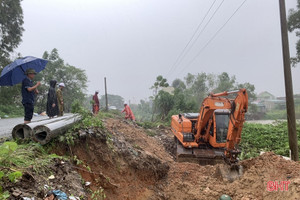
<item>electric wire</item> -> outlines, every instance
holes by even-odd
[[[206,18],[214,5],[217,0],[214,0],[213,2],[204,16],[201,21],[198,25],[192,36],[179,55],[174,63],[171,67],[168,73],[168,74],[170,73],[175,69],[178,62],[184,53],[187,48],[194,38],[196,34],[200,28]]]
[[[222,0],[222,1],[212,15],[201,31],[199,33],[197,37],[190,47],[188,49],[184,54],[183,57],[182,57],[173,71],[175,71],[177,66],[179,66],[180,63],[184,60],[185,56],[189,53],[192,48],[196,43],[202,34],[205,30],[206,28],[214,17],[219,10],[222,5],[223,4],[225,0]]]
[[[190,66],[198,57],[204,50],[216,37],[221,31],[229,22],[241,8],[245,3],[248,0],[244,0],[240,5],[234,12],[226,21],[216,32],[208,41],[200,50],[193,59],[189,62],[187,66],[181,70],[179,74],[180,74],[189,67],[190,67]]]

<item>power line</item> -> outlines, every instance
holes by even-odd
[[[211,38],[200,50],[196,55],[188,64],[185,68],[183,68],[181,72],[178,74],[180,74],[189,67],[190,67],[190,66],[197,58],[203,51],[215,38],[219,33],[228,23],[239,10],[244,4],[247,0],[244,0],[241,4],[227,20],[217,31]]]
[[[206,28],[214,17],[224,2],[226,0],[222,0],[222,1],[212,15],[208,21],[200,32],[197,37],[192,44],[184,54],[182,58],[183,59],[179,59],[181,60],[179,61],[177,66],[182,62],[185,57],[190,51],[192,48],[196,43],[199,38],[205,30]],[[175,71],[176,67],[175,68],[173,71]]]
[[[170,69],[168,74],[175,69],[176,66],[178,61],[179,61],[181,57],[184,53],[186,49],[194,38],[196,34],[200,28],[204,21],[208,15],[210,11],[214,5],[217,0],[214,0],[210,7],[209,8],[205,15],[202,19],[200,23],[198,25],[192,36],[181,52],[174,63]]]

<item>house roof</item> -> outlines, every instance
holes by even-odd
[[[265,91],[260,93],[256,96],[261,97],[265,97],[270,96],[274,98],[275,98],[275,96],[269,92]]]

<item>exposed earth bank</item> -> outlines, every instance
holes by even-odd
[[[101,186],[104,190],[107,199],[190,199],[216,200],[223,194],[227,194],[236,200],[259,199],[299,199],[300,193],[300,167],[299,163],[283,159],[282,157],[270,152],[252,159],[241,161],[244,173],[240,178],[230,183],[221,177],[216,175],[220,166],[203,166],[193,163],[179,163],[174,161],[174,147],[173,136],[168,128],[160,127],[156,129],[145,129],[131,123],[122,119],[106,119],[104,122],[107,132],[100,129],[91,131],[94,134],[88,134],[85,139],[85,142],[81,141],[75,145],[72,151],[91,168],[92,173],[79,170],[84,179],[92,182],[91,189],[96,190]],[[279,185],[283,181],[288,181],[281,187],[275,188],[274,181],[278,181]]]
[[[223,165],[203,166],[192,163],[174,161],[174,153],[175,149],[173,136],[169,129],[162,126],[152,129],[145,129],[121,118],[110,118],[102,120],[105,127],[81,129],[73,134],[74,144],[69,146],[61,142],[55,143],[54,153],[63,156],[68,155],[74,159],[70,162],[56,157],[48,166],[44,172],[37,171],[34,167],[27,169],[19,183],[4,185],[4,189],[16,195],[10,199],[22,199],[22,197],[34,197],[41,200],[50,189],[60,189],[68,194],[85,199],[134,200],[171,200],[175,199],[184,200],[216,200],[223,194],[227,194],[234,200],[299,199],[300,195],[300,167],[299,163],[287,160],[271,152],[265,153],[258,157],[240,162],[243,167],[243,175],[237,180],[230,182],[218,175],[218,169]]]

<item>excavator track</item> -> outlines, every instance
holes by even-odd
[[[191,162],[196,163],[202,165],[213,165],[224,162],[223,154],[224,150],[205,148],[192,148],[188,149],[183,147],[180,143],[176,137],[173,138],[175,138],[176,150],[176,161],[179,162]]]
[[[176,147],[176,161],[179,162],[189,162],[198,164],[203,165],[217,165],[217,167],[215,173],[215,177],[218,178],[232,182],[237,179],[238,179],[242,176],[243,172],[243,167],[236,163],[234,164],[229,164],[225,160],[224,154],[224,150],[219,149],[201,148],[194,148],[188,149],[183,147],[180,143],[176,137],[174,137],[174,139]]]

